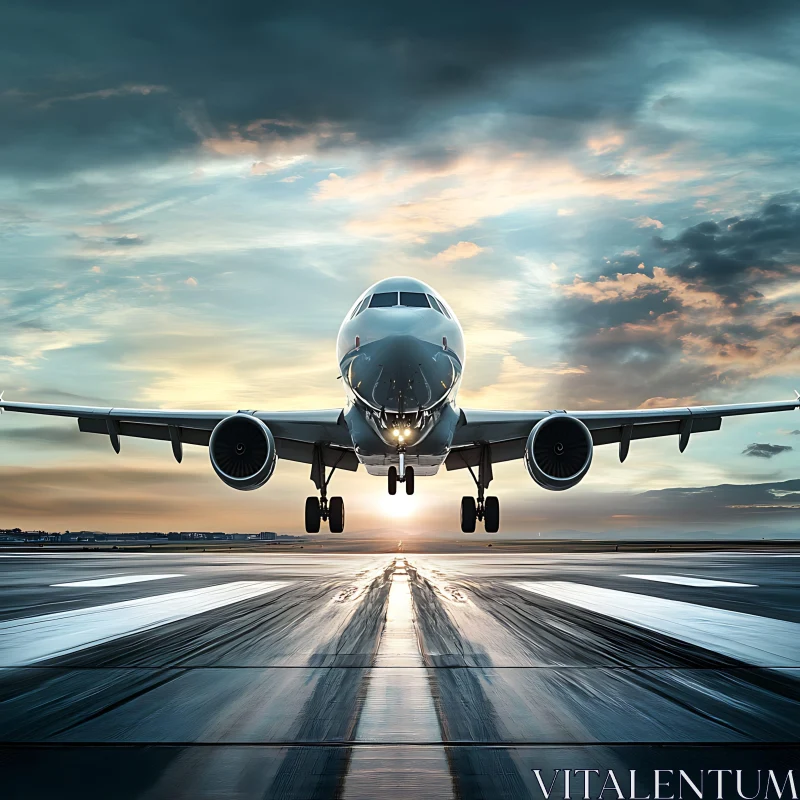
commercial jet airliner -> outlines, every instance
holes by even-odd
[[[680,453],[685,450],[691,434],[720,430],[722,417],[797,409],[800,399],[784,402],[651,409],[571,411],[563,410],[506,411],[465,409],[457,406],[457,394],[465,364],[463,331],[452,309],[438,293],[420,280],[396,276],[373,285],[360,296],[347,315],[338,333],[337,358],[346,394],[345,408],[313,411],[207,411],[110,408],[3,402],[0,394],[0,410],[77,418],[80,431],[107,435],[118,454],[122,436],[170,441],[175,459],[180,463],[184,444],[208,446],[212,468],[223,482],[238,490],[256,490],[270,479],[280,458],[311,464],[310,476],[318,493],[305,502],[305,530],[315,534],[326,520],[332,533],[342,533],[346,521],[343,498],[328,495],[328,486],[336,469],[355,471],[362,463],[369,474],[386,478],[389,494],[395,494],[400,483],[409,495],[414,493],[416,477],[435,475],[443,464],[447,470],[467,469],[475,483],[477,496],[464,496],[461,501],[461,531],[473,534],[479,520],[488,534],[500,530],[499,498],[485,494],[493,478],[492,464],[522,458],[532,479],[545,490],[560,491],[576,486],[590,470],[594,446],[618,443],[620,462],[626,459],[632,440],[677,435]]]

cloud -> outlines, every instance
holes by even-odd
[[[495,144],[467,148],[451,157],[431,164],[399,156],[384,160],[378,165],[350,176],[332,173],[318,184],[315,196],[319,202],[344,202],[356,210],[346,230],[363,237],[386,237],[400,240],[425,241],[430,235],[466,228],[484,220],[531,208],[550,209],[557,201],[580,198],[588,199],[645,200],[667,192],[677,184],[701,177],[706,166],[698,164],[666,166],[661,158],[644,152],[631,156],[624,170],[600,173],[542,150],[513,150]]]
[[[201,12],[182,2],[166,10],[152,0],[130,5],[99,6],[89,0],[76,4],[67,18],[51,9],[26,6],[3,26],[0,44],[15,80],[2,95],[4,124],[0,142],[0,168],[17,172],[60,173],[129,162],[134,154],[147,163],[179,156],[209,140],[230,140],[230,130],[242,132],[242,143],[259,141],[263,133],[245,130],[266,116],[283,140],[306,136],[308,130],[323,123],[351,132],[357,140],[381,145],[417,139],[422,151],[430,128],[446,129],[453,118],[503,106],[508,138],[529,139],[531,133],[556,145],[588,143],[594,158],[603,158],[630,137],[622,130],[653,101],[652,85],[664,81],[664,73],[682,73],[684,58],[660,58],[656,46],[671,30],[678,41],[709,40],[709,47],[757,52],[780,37],[793,5],[787,0],[765,0],[756,6],[743,0],[727,2],[724,16],[712,5],[685,0],[645,4],[623,0],[598,5],[585,0],[565,7],[504,3],[490,21],[482,3],[443,2],[434,9],[418,0],[398,6],[351,0],[333,5],[306,1],[279,7],[248,2]]]
[[[112,245],[119,247],[126,247],[139,246],[144,244],[144,240],[137,234],[125,234],[120,236],[114,237],[107,239],[107,242]]]
[[[790,432],[790,435],[800,435],[800,430],[794,430]]]
[[[185,284],[189,286],[194,287],[198,286],[198,282],[196,278],[189,276],[184,282]]]
[[[666,239],[656,236],[653,241],[664,254],[682,256],[682,260],[672,269],[684,277],[704,281],[732,300],[740,303],[756,297],[761,284],[769,284],[786,277],[796,281],[800,276],[800,192],[795,191],[772,197],[755,213],[748,216],[732,216],[719,221],[708,220],[689,227],[673,239]]]
[[[743,450],[742,454],[747,456],[770,459],[779,454],[785,452],[789,452],[793,450],[792,446],[779,445],[775,445],[767,443],[752,443]]]
[[[641,228],[645,228],[652,227],[658,229],[663,229],[664,225],[660,220],[645,216],[641,216],[635,220],[637,227]]]
[[[561,389],[566,395],[593,396],[608,402],[644,403],[654,396],[692,398],[706,402],[718,392],[728,400],[731,388],[741,388],[767,375],[788,377],[800,370],[800,353],[795,345],[800,335],[800,319],[794,302],[800,269],[800,216],[796,192],[773,196],[752,214],[698,222],[668,241],[658,236],[636,248],[646,260],[623,254],[613,259],[616,271],[608,276],[608,264],[596,266],[597,277],[576,277],[569,283],[555,284],[563,299],[557,308],[559,321],[567,328],[564,357],[568,363],[588,366],[586,374],[563,378]],[[661,265],[649,267],[657,258]]]
[[[473,242],[461,241],[450,246],[436,255],[433,260],[439,262],[450,263],[459,260],[469,259],[474,257],[486,249],[481,247]]]
[[[603,155],[620,149],[624,143],[624,137],[621,133],[615,132],[604,135],[591,137],[586,144],[595,155]]]
[[[41,101],[38,105],[39,108],[46,109],[56,103],[65,102],[75,102],[95,99],[106,100],[113,97],[119,97],[127,95],[135,95],[146,96],[155,93],[162,93],[168,91],[167,87],[156,85],[129,85],[119,87],[96,90],[69,95],[51,97]]]

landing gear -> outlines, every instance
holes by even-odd
[[[388,472],[388,493],[394,496],[397,492],[397,486],[398,482],[405,483],[406,495],[413,495],[415,487],[415,477],[413,467],[409,465],[403,470],[403,478],[399,477],[398,469],[394,466],[390,466]]]
[[[311,496],[306,499],[305,508],[305,529],[307,533],[319,533],[322,521],[328,521],[331,533],[343,533],[345,520],[344,502],[342,497],[337,496],[327,499],[327,487],[336,469],[335,463],[326,478],[326,472],[322,447],[317,445],[314,450],[311,472],[311,479],[320,493],[320,497]]]
[[[483,521],[485,533],[497,533],[499,529],[499,499],[495,496],[484,496],[485,491],[493,477],[489,445],[484,445],[481,450],[477,478],[471,466],[467,467],[476,484],[478,492],[477,499],[467,496],[463,497],[461,503],[461,530],[465,533],[475,533],[476,521]]]
[[[406,490],[407,495],[414,495],[414,485],[415,477],[413,467],[409,465],[405,469],[405,475],[404,479]]]

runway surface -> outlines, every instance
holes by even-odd
[[[736,797],[735,770],[796,771],[800,788],[800,560],[794,555],[736,553],[662,554],[575,554],[363,555],[156,553],[0,553],[0,795],[4,798],[386,798],[535,798],[564,796],[563,770],[572,770],[570,797],[583,798],[585,777],[595,798],[609,769],[626,778],[634,768],[641,781],[640,795],[654,795],[653,769],[675,770],[664,796],[697,797],[676,782],[679,769],[695,782],[704,770],[724,769],[722,797]],[[707,776],[703,797],[717,797],[716,781]]]

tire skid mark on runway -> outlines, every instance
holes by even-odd
[[[437,711],[435,689],[421,653],[406,561],[398,556],[395,562],[384,627],[374,665],[366,680],[366,690],[355,738],[357,745],[353,748],[342,794],[346,800],[372,800],[376,797],[427,800],[446,800],[453,797],[453,780],[445,748],[431,743],[442,742],[441,726]],[[430,745],[421,751],[416,747],[421,741]]]
[[[5,670],[0,673],[0,704],[3,710],[0,737],[3,741],[46,741],[63,732],[77,728],[89,720],[97,718],[175,679],[179,675],[177,670],[162,670],[143,673],[127,671],[104,675],[105,681],[93,678],[88,684],[83,675],[67,670],[48,670],[44,676],[36,667],[22,670]]]
[[[324,740],[350,743],[354,738],[364,698],[363,684],[378,650],[383,629],[391,582],[391,569],[387,569],[370,584],[351,616],[326,644],[309,660],[313,664],[326,665],[324,673],[298,716],[296,740],[300,743]],[[287,752],[265,796],[265,800],[320,800],[340,796],[351,757],[351,747],[325,748],[301,747]],[[352,661],[354,655],[360,666],[343,667],[339,660]],[[331,652],[336,654],[331,664]]]
[[[470,730],[469,740],[487,742],[502,741],[499,722],[494,708],[481,687],[478,675],[471,669],[440,669],[431,670],[436,686],[434,695],[438,700],[437,708],[444,741],[451,744],[459,740],[457,731]],[[457,796],[461,800],[474,800],[512,797],[521,798],[529,796],[512,756],[506,750],[469,747],[455,748],[450,747],[446,750]],[[423,658],[428,666],[436,666],[430,655],[431,648],[444,653],[451,647],[463,661],[464,638],[429,581],[419,575],[412,567],[410,571],[410,583]]]

